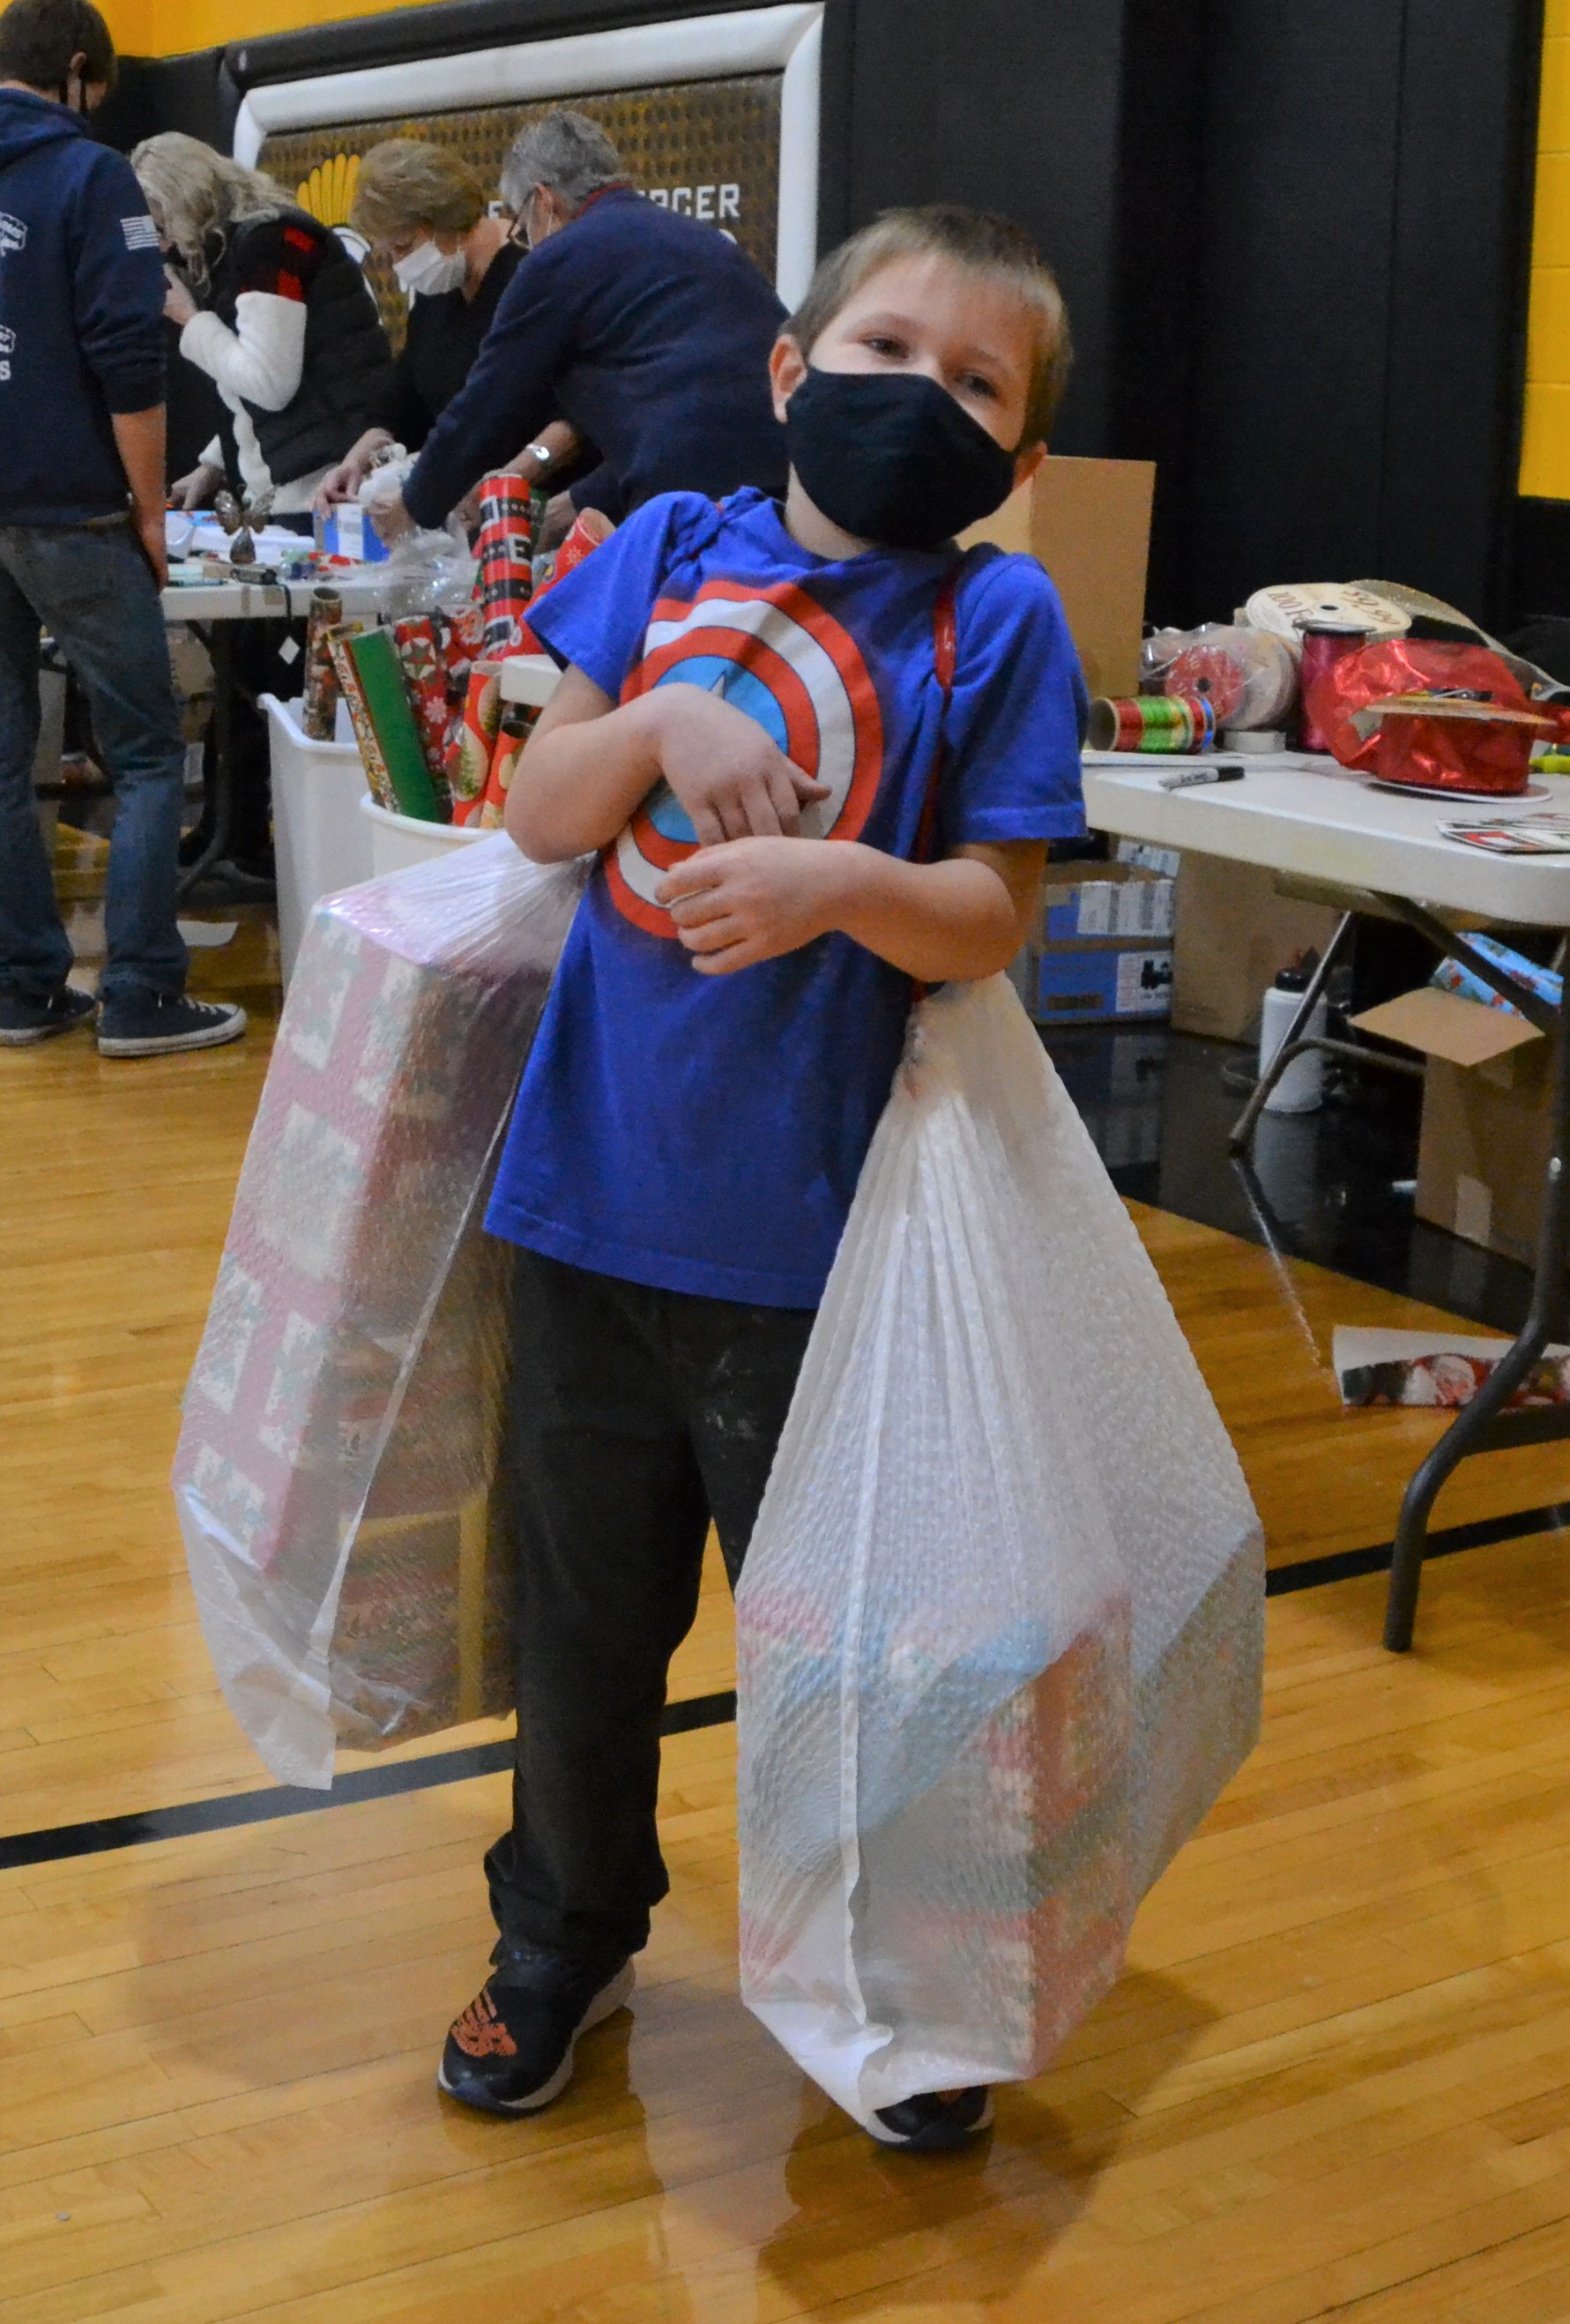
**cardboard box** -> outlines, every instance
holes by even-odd
[[[1257,1028],[1264,991],[1296,955],[1311,948],[1322,955],[1334,932],[1340,914],[1331,907],[1297,900],[1277,893],[1276,875],[1267,869],[1217,857],[1186,853],[1177,883],[1172,1024],[1176,1029],[1231,1042],[1245,1041]]]
[[[1084,1025],[1164,1019],[1169,1014],[1173,958],[1170,946],[1124,949],[1114,945],[1051,947],[1034,952],[1030,1013],[1039,1025]]]
[[[989,540],[1008,550],[1032,554],[1048,568],[1058,590],[1092,696],[1127,696],[1137,692],[1155,473],[1154,463],[1051,456],[998,511],[960,537],[962,547]]]
[[[1355,1027],[1418,1050],[1427,1057],[1415,1211],[1418,1218],[1508,1258],[1529,1264],[1534,1258],[1550,1143],[1551,1044],[1520,1016],[1428,987],[1409,992],[1353,1019]]]
[[[1049,865],[1045,884],[1039,942],[1071,944],[1093,937],[1168,942],[1174,934],[1176,880],[1125,862]]]

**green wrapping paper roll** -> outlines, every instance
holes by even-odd
[[[368,727],[394,810],[416,819],[438,823],[444,819],[430,777],[393,639],[386,629],[374,629],[335,644],[335,661],[342,674],[346,660],[353,671],[365,724],[363,727],[346,678],[345,689],[374,793],[383,803],[376,779],[376,766],[366,748],[366,731]]]

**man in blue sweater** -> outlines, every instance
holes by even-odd
[[[154,226],[128,161],[94,142],[84,118],[104,97],[115,73],[115,50],[105,20],[88,0],[14,0],[0,16],[0,1046],[34,1044],[98,1016],[99,1053],[120,1058],[217,1046],[245,1031],[245,1011],[184,999],[187,954],[175,918],[185,748],[158,593],[165,579],[163,273]],[[67,983],[73,955],[59,912],[32,795],[32,770],[40,730],[39,647],[46,627],[85,688],[118,805],[105,898],[108,958],[97,1001]]]
[[[655,494],[683,488],[716,499],[747,484],[782,495],[788,476],[783,434],[771,410],[766,365],[785,311],[763,275],[725,234],[653,205],[633,190],[606,134],[585,115],[560,110],[525,133],[508,158],[501,189],[532,254],[510,283],[467,382],[433,429],[404,492],[408,514],[423,525],[439,526],[489,468],[503,466],[555,416],[566,417],[599,450],[602,465],[571,488],[557,520],[590,506],[619,521]]]

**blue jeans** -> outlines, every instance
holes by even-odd
[[[62,985],[73,963],[37,817],[32,779],[40,728],[39,644],[45,625],[88,696],[95,730],[118,802],[105,897],[108,958],[100,990],[106,1000],[140,991],[176,996],[183,991],[189,955],[177,927],[178,853],[182,811],[185,750],[159,597],[152,573],[128,522],[106,527],[0,527],[0,985],[30,993],[49,993]]]

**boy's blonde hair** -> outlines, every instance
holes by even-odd
[[[956,205],[934,205],[887,210],[820,261],[802,303],[783,327],[807,356],[824,330],[872,276],[900,258],[937,256],[995,279],[1016,291],[1033,318],[1036,346],[1020,451],[1045,441],[1067,383],[1073,347],[1067,312],[1056,278],[1025,230],[1003,217]]]

